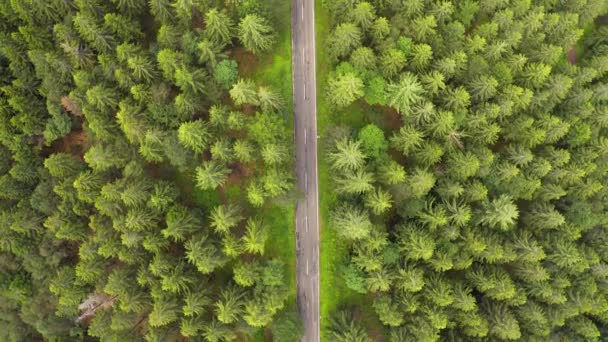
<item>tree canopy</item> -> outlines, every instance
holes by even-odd
[[[291,163],[287,122],[290,112],[269,78],[254,81],[239,74],[239,64],[256,58],[274,47],[277,11],[271,11],[264,1],[80,0],[0,1],[0,221],[0,337],[0,341],[233,341],[272,327],[280,336],[300,336],[299,324],[283,311],[290,298],[287,262],[268,245],[278,237],[269,235],[278,211],[288,217],[291,210],[274,199],[285,196],[292,186]],[[260,195],[252,205],[245,193],[250,184],[260,184]],[[273,316],[278,315],[293,328],[276,329]],[[242,271],[242,264],[254,264],[250,274]]]
[[[604,270],[608,260],[604,244],[607,225],[606,110],[608,44],[605,20],[596,18],[608,12],[606,1],[424,1],[357,1],[337,0],[324,4],[330,15],[325,57],[333,65],[323,89],[332,108],[319,114],[329,116],[330,127],[321,133],[327,140],[324,151],[331,179],[320,185],[333,192],[327,225],[344,252],[332,258],[340,276],[327,287],[352,289],[335,306],[337,310],[327,321],[326,336],[335,341],[370,341],[386,330],[385,341],[433,341],[540,340],[600,341],[607,334],[608,307]],[[374,314],[385,329],[374,326],[368,315]]]

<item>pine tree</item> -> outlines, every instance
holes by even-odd
[[[410,151],[419,147],[422,142],[424,137],[423,133],[418,131],[415,127],[411,126],[404,126],[400,128],[399,132],[394,134],[390,139],[392,146],[400,151],[406,156]]]
[[[381,55],[380,60],[380,67],[385,77],[391,78],[399,74],[400,71],[405,67],[406,61],[406,56],[402,51],[397,49],[392,48],[387,50]]]
[[[194,233],[202,228],[202,223],[199,217],[188,209],[180,205],[175,205],[169,209],[166,219],[167,227],[160,232],[167,238],[171,238],[177,241],[183,241],[187,235]]]
[[[210,274],[217,269],[225,265],[228,259],[221,254],[218,247],[206,236],[194,236],[185,243],[186,253],[186,259],[197,268],[198,271],[203,274]]]
[[[208,77],[205,71],[201,69],[189,70],[186,68],[179,67],[175,69],[174,77],[176,85],[185,93],[198,94],[202,94],[206,93],[206,85]]]
[[[352,16],[352,20],[364,30],[370,27],[376,18],[375,9],[370,3],[366,2],[359,2],[352,11],[351,16]]]
[[[258,95],[255,89],[255,85],[251,80],[241,79],[235,83],[230,91],[230,95],[236,105],[251,104],[258,105],[259,103]]]
[[[347,73],[331,77],[328,83],[327,97],[331,103],[338,107],[344,107],[348,106],[360,98],[364,95],[364,85],[362,80],[352,73]]]
[[[258,220],[254,219],[248,219],[246,228],[246,232],[242,239],[245,251],[253,254],[257,254],[264,255],[265,245],[268,238],[268,234],[267,227],[263,223]]]
[[[502,230],[508,230],[512,228],[519,216],[519,211],[517,207],[508,196],[503,195],[486,203],[482,212],[482,216],[480,218],[480,224],[487,225],[492,228],[496,228]]]
[[[263,111],[268,112],[277,112],[282,106],[282,101],[278,93],[276,93],[272,88],[260,86],[258,89],[257,97],[260,105]]]
[[[275,42],[275,33],[273,28],[269,25],[265,19],[255,14],[250,14],[242,18],[238,26],[238,33],[239,39],[246,49],[256,54],[259,54],[269,50]]]
[[[404,115],[409,114],[412,105],[413,105],[422,99],[422,95],[424,94],[424,90],[415,75],[408,73],[402,73],[398,83],[390,83],[387,88],[387,92],[388,104]]]
[[[201,153],[207,148],[209,141],[211,137],[208,126],[204,121],[200,120],[195,121],[182,123],[179,128],[178,133],[178,137],[179,141],[182,145],[191,149],[196,153]]]
[[[365,199],[365,203],[366,207],[370,208],[375,215],[380,215],[384,213],[392,207],[392,201],[390,193],[389,193],[379,188],[375,191],[368,193]]]
[[[367,47],[360,47],[353,51],[350,58],[350,61],[355,68],[359,70],[374,70],[376,65],[377,59],[372,49]]]
[[[357,170],[355,171],[348,171],[343,174],[339,177],[335,178],[335,188],[338,193],[349,195],[360,194],[364,194],[370,192],[373,188],[373,180],[374,182],[373,174],[365,171],[366,170]]]
[[[332,211],[330,218],[333,227],[342,238],[353,240],[363,239],[369,236],[372,229],[372,224],[366,212],[359,208],[348,204],[343,204]]]
[[[205,14],[206,33],[213,42],[218,43],[222,45],[227,44],[231,39],[233,29],[233,25],[231,19],[226,13],[219,11],[214,7]]]
[[[357,48],[361,45],[362,35],[361,30],[355,25],[351,23],[345,23],[338,25],[328,38],[328,43],[330,54],[335,59],[349,55],[352,50]]]
[[[418,228],[411,226],[407,226],[402,228],[399,234],[400,244],[403,251],[404,251],[407,258],[413,260],[427,260],[431,258],[435,249],[435,243],[431,236],[426,232],[423,231]]]
[[[231,171],[225,166],[214,161],[205,161],[202,166],[196,168],[196,179],[197,185],[201,190],[214,189],[220,186],[223,186],[227,179]]]
[[[328,157],[333,167],[339,170],[355,170],[359,169],[364,165],[366,156],[361,149],[361,142],[344,138],[336,142],[335,151],[329,153]]]
[[[229,233],[231,228],[236,227],[243,218],[240,214],[240,208],[232,203],[228,205],[221,205],[216,207],[211,213],[210,217],[211,225],[217,233],[221,234],[225,234]]]
[[[60,178],[68,178],[73,177],[80,173],[83,169],[83,166],[82,162],[70,155],[65,153],[55,153],[48,157],[44,162],[45,167],[53,177]]]
[[[214,311],[217,318],[220,322],[227,324],[233,323],[238,320],[241,315],[243,311],[243,305],[242,300],[244,295],[235,288],[229,287],[221,291],[220,298],[216,301],[214,305],[215,307]]]
[[[371,342],[372,340],[364,329],[354,321],[349,311],[340,311],[330,318],[330,325],[328,329],[328,332],[332,339],[337,342]]]

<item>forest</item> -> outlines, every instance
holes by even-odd
[[[319,116],[322,123],[324,161],[321,166],[322,206],[326,206],[325,235],[341,253],[322,248],[323,265],[325,282],[334,281],[322,289],[325,340],[334,342],[369,341],[601,341],[608,335],[608,20],[599,17],[608,13],[608,2],[601,0],[370,0],[366,1],[326,0],[320,7],[329,14],[318,18],[320,59],[330,66],[320,85],[322,94]],[[327,269],[339,274],[333,281]]]
[[[290,94],[275,86],[282,81],[257,76],[255,61],[274,58],[290,31],[275,18],[284,17],[287,7],[276,1],[243,0],[0,0],[0,311],[0,341],[258,341],[269,335],[276,341],[297,341],[302,330],[294,306],[291,246],[294,189]]]

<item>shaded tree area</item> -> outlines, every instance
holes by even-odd
[[[268,209],[290,194],[292,188],[290,139],[283,102],[273,89],[238,76],[238,63],[230,58],[232,49],[241,46],[255,54],[273,47],[275,30],[264,17],[269,13],[263,1],[81,0],[17,1],[1,0],[0,5],[0,289],[0,341],[56,341],[167,341],[182,340],[229,341],[252,334],[261,327],[271,327],[275,314],[282,311],[290,293],[285,262],[267,254],[269,229],[264,217]],[[191,184],[222,201],[196,206],[170,174],[192,175]],[[282,316],[292,324],[280,332],[284,337],[299,333],[298,321]],[[244,188],[241,198],[220,196],[230,185]],[[81,137],[78,149],[66,146],[75,132]]]
[[[338,111],[360,106],[401,117],[401,127],[383,129],[381,114],[359,130],[349,127],[329,128],[326,156],[331,169],[333,191],[338,198],[328,221],[349,252],[340,272],[346,286],[367,299],[358,310],[371,308],[387,330],[386,341],[429,341],[544,340],[600,341],[608,324],[606,233],[608,226],[606,201],[608,197],[607,140],[608,31],[593,20],[607,10],[605,1],[431,1],[421,0],[387,1],[380,0],[360,1],[338,0],[324,3],[334,22],[327,48],[334,67],[326,85],[327,99]],[[334,341],[371,341],[369,333],[347,312],[337,312],[331,320],[325,336]],[[575,66],[567,61],[566,52],[579,41],[588,50]],[[583,36],[584,28],[594,27]]]

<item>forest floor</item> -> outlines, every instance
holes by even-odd
[[[355,306],[362,309],[354,313],[370,333],[373,341],[384,341],[384,328],[378,319],[372,307],[368,304],[372,302],[368,296],[357,293],[347,288],[340,276],[340,266],[344,264],[348,257],[347,247],[339,239],[329,220],[330,210],[337,200],[336,195],[326,189],[331,189],[331,171],[325,157],[329,137],[334,127],[342,125],[357,130],[372,122],[383,128],[388,128],[393,126],[394,117],[391,113],[375,112],[360,102],[355,103],[349,107],[339,110],[331,107],[326,98],[324,89],[327,82],[328,76],[332,69],[332,62],[327,54],[326,41],[331,29],[330,17],[320,0],[315,2],[315,25],[317,48],[317,123],[320,136],[318,168],[319,172],[319,188],[324,190],[319,192],[319,200],[321,223],[320,270],[321,278],[320,291],[321,341],[330,341],[325,334],[331,315],[340,309]]]

